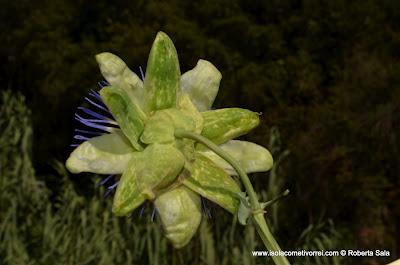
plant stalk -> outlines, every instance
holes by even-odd
[[[255,224],[256,229],[264,244],[267,249],[276,252],[280,252],[281,250],[277,242],[271,232],[267,224],[265,219],[263,210],[248,176],[236,160],[221,148],[208,139],[198,134],[191,132],[177,129],[175,132],[175,136],[179,138],[188,138],[196,141],[204,145],[214,152],[229,163],[237,172],[242,181],[250,200],[251,207],[253,211],[252,218]],[[286,257],[282,255],[275,255],[271,257],[276,265],[290,265],[290,264]]]

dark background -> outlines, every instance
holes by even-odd
[[[42,175],[48,187],[55,193],[60,192],[58,179],[46,176],[53,170],[49,161],[54,159],[65,161],[69,153],[74,124],[73,115],[85,96],[102,78],[93,55],[103,51],[109,51],[121,56],[134,72],[141,66],[145,69],[148,53],[157,31],[165,31],[176,44],[182,73],[194,67],[199,57],[211,61],[221,72],[223,76],[215,107],[242,107],[263,113],[261,125],[245,138],[267,146],[271,127],[279,128],[283,148],[290,150],[290,154],[281,165],[279,175],[285,183],[282,187],[291,189],[291,196],[280,203],[280,227],[277,233],[284,246],[292,246],[304,229],[319,220],[331,220],[343,235],[343,245],[364,249],[389,249],[392,255],[388,261],[399,257],[400,213],[400,162],[400,2],[375,0],[359,1],[274,0],[268,1],[187,1],[183,0],[165,1],[31,1],[2,1],[0,12],[0,79],[1,89],[24,94],[27,106],[31,109],[34,135],[32,157],[37,175]],[[71,176],[79,192],[86,196],[91,194],[90,178],[83,176]],[[253,176],[256,190],[266,189],[267,177],[262,175]],[[381,259],[372,258],[365,264],[380,264]]]

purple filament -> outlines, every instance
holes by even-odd
[[[101,102],[102,102],[102,99],[99,93],[100,92],[94,91],[96,90],[91,89],[89,93],[90,96],[94,96],[93,97]]]
[[[156,215],[156,208],[154,207],[152,211],[151,217],[151,221],[154,222]]]
[[[94,106],[95,106],[104,111],[109,112],[109,110],[107,108],[96,103],[87,97],[85,97],[86,102],[87,101]]]
[[[103,125],[97,124],[96,121],[88,119],[86,119],[82,117],[77,114],[75,114],[75,119],[84,125],[88,127],[90,127],[101,130],[106,132],[110,132],[116,127],[111,127]]]
[[[111,120],[94,119],[91,119],[83,118],[77,114],[75,114],[75,116],[82,120],[89,121],[87,122],[102,123],[114,125],[118,125],[115,121]]]
[[[73,138],[77,140],[80,140],[85,141],[89,139],[90,138],[80,135],[74,135],[74,137]]]
[[[107,186],[107,190],[104,194],[104,198],[108,197],[114,190],[118,185],[119,181],[116,181],[115,183],[108,187]]]
[[[83,111],[85,113],[93,117],[100,119],[108,120],[111,118],[109,118],[104,115],[98,113],[90,109],[83,107],[78,107],[78,109]]]
[[[99,93],[94,90],[90,90],[89,97],[85,97],[85,99],[94,109],[89,108],[80,106],[77,113],[75,113],[75,119],[84,126],[87,128],[83,129],[75,129],[76,134],[73,137],[74,140],[79,141],[78,143],[74,143],[70,146],[74,147],[78,146],[82,141],[86,141],[93,137],[101,135],[105,133],[109,133],[120,127],[114,119],[112,115],[103,101]],[[102,81],[97,83],[101,88],[110,84],[106,81]]]
[[[139,217],[142,217],[145,209],[146,205],[143,205],[140,210],[139,213]]]
[[[202,212],[204,216],[210,219],[212,217],[210,209],[210,206],[208,202],[205,198],[201,198],[202,206]]]
[[[75,129],[75,132],[83,133],[91,135],[97,135],[95,136],[100,135],[103,133],[100,132],[90,131],[78,129]]]
[[[103,185],[109,181],[114,175],[110,175],[100,181],[96,186],[98,187]]]
[[[106,189],[111,190],[112,190],[116,188],[118,185],[119,181],[117,181]]]
[[[106,81],[104,80],[99,82],[98,83],[99,88],[103,88],[103,87],[111,85]]]
[[[139,68],[141,76],[142,81],[144,81],[145,77],[144,73],[142,69],[143,68],[139,66]]]

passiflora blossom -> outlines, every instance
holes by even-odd
[[[200,60],[193,69],[181,75],[177,53],[172,41],[165,33],[159,31],[151,49],[143,82],[118,56],[108,53],[102,53],[95,56],[102,74],[107,82],[103,82],[100,92],[93,91],[87,100],[97,108],[96,112],[86,108],[81,108],[84,115],[77,115],[76,119],[93,130],[78,130],[80,134],[74,137],[83,141],[70,155],[66,163],[68,170],[73,173],[88,172],[112,175],[120,175],[119,181],[109,187],[109,190],[116,189],[113,202],[113,213],[119,216],[128,215],[146,201],[154,203],[167,237],[176,248],[184,247],[195,233],[201,221],[201,196],[212,201],[233,214],[238,212],[240,187],[232,177],[236,172],[227,162],[201,144],[189,139],[176,137],[176,130],[196,133],[215,143],[239,162],[240,166],[248,173],[266,171],[272,167],[273,160],[267,149],[254,143],[233,139],[248,132],[259,124],[259,115],[249,110],[238,108],[230,108],[210,110],[219,88],[221,73],[208,61]]]

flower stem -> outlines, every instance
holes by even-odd
[[[180,130],[175,130],[175,136],[179,138],[188,138],[196,141],[204,145],[214,152],[229,163],[237,172],[242,181],[248,195],[253,213],[252,217],[254,222],[256,226],[257,231],[267,249],[273,251],[277,252],[281,250],[277,242],[273,236],[267,224],[265,219],[263,210],[248,176],[236,160],[221,148],[206,138],[198,134],[191,132]],[[276,265],[291,265],[284,255],[273,255],[272,258]]]

